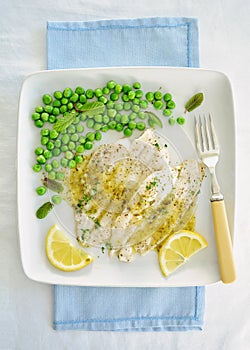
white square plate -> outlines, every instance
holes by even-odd
[[[197,158],[194,147],[193,118],[194,114],[212,113],[221,149],[221,157],[217,169],[219,182],[224,195],[232,236],[234,229],[235,186],[235,134],[233,100],[231,86],[228,79],[223,73],[200,69],[157,67],[131,67],[126,68],[108,68],[44,71],[35,73],[26,78],[21,89],[19,111],[18,144],[18,211],[19,233],[22,263],[26,275],[33,280],[53,284],[88,286],[146,286],[151,287],[204,285],[220,281],[210,205],[210,178],[206,177],[202,186],[196,215],[197,219],[196,230],[204,236],[208,243],[208,248],[196,255],[186,264],[167,279],[163,277],[158,264],[157,255],[154,251],[143,257],[139,256],[134,262],[126,264],[110,258],[100,251],[94,262],[85,268],[76,272],[62,272],[51,266],[47,259],[45,251],[45,237],[50,227],[56,223],[68,232],[74,231],[73,210],[65,203],[55,212],[50,213],[44,220],[38,220],[35,215],[36,210],[46,200],[36,195],[35,189],[39,184],[40,174],[33,173],[32,166],[35,162],[34,150],[40,143],[40,129],[35,128],[31,116],[36,105],[40,105],[42,95],[46,93],[52,94],[56,90],[62,90],[66,87],[74,88],[79,85],[88,88],[103,87],[111,78],[121,84],[127,83],[132,84],[136,81],[140,81],[144,92],[158,90],[161,86],[162,90],[171,93],[176,104],[174,116],[183,115],[185,102],[193,95],[200,91],[204,93],[204,102],[196,111],[186,114],[186,123],[182,126],[170,126],[167,121],[167,117],[163,117],[163,128],[157,130],[158,134],[166,139],[170,145],[173,162],[177,163],[186,158]],[[105,134],[101,143],[114,141],[121,135],[113,131]]]

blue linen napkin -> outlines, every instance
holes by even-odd
[[[107,20],[84,22],[48,22],[47,35],[48,69],[120,66],[172,66],[199,67],[198,30],[197,20],[192,18],[170,18],[156,17],[148,18],[117,20]],[[54,286],[54,330],[67,330],[71,329],[103,331],[171,331],[202,330],[204,315],[205,287],[153,288],[126,288]]]

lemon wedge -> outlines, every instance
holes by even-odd
[[[177,269],[186,263],[190,258],[192,256],[201,250],[209,246],[203,236],[196,232],[185,230],[181,230],[172,234],[164,241],[158,254],[159,262],[162,273],[167,277],[171,274]]]
[[[69,272],[78,270],[83,268],[89,264],[93,261],[93,257],[91,256],[83,250],[75,246],[60,229],[56,224],[49,229],[46,239],[46,252],[48,259],[53,266],[61,270]]]

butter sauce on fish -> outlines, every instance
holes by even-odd
[[[102,145],[89,156],[85,156],[83,162],[67,176],[66,184],[68,188],[65,198],[74,209],[75,213],[76,232],[77,238],[81,244],[99,246],[106,244],[113,248],[112,253],[116,254],[121,261],[131,261],[134,257],[135,253],[144,254],[155,248],[174,230],[185,227],[194,215],[197,198],[204,175],[204,170],[196,160],[186,160],[178,166],[173,168],[169,165],[170,159],[166,147],[160,147],[158,139],[151,129],[148,129],[137,139],[132,142],[129,146],[125,147],[122,140],[114,144],[108,144]]]

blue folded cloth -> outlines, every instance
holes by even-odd
[[[117,20],[108,20],[84,22],[48,22],[47,35],[48,69],[120,66],[172,66],[199,67],[198,32],[197,19],[187,18],[148,18]],[[103,331],[171,331],[202,330],[204,314],[205,287],[159,288],[126,288],[54,286],[54,330],[67,330],[71,329]]]

